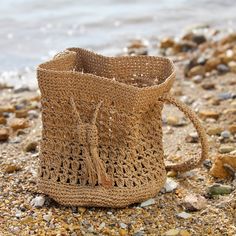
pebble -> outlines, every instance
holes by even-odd
[[[229,126],[229,130],[232,134],[236,134],[236,124],[231,125]]]
[[[202,196],[198,194],[190,194],[188,195],[184,198],[183,205],[188,211],[196,211],[201,210],[205,208],[206,208],[207,204],[207,200]]]
[[[210,173],[213,177],[220,178],[227,178],[232,176],[231,170],[233,170],[233,176],[236,171],[236,155],[230,154],[225,154],[223,155],[218,155],[214,158],[214,162],[212,167],[210,171]],[[230,167],[230,171],[229,173],[229,168],[225,168],[227,167]]]
[[[223,130],[223,128],[219,126],[212,126],[207,129],[207,134],[210,135],[220,135]]]
[[[9,173],[8,174],[21,170],[21,167],[17,165],[13,164],[10,164],[6,166],[5,169],[5,173]]]
[[[208,59],[205,65],[205,68],[207,72],[212,71],[212,70],[217,68],[217,67],[221,62],[220,58],[215,57],[217,58],[212,58]]]
[[[201,83],[203,80],[203,76],[201,75],[197,75],[193,77],[192,78],[193,82],[197,84]]]
[[[229,145],[221,145],[219,149],[219,152],[223,154],[225,153],[229,153],[235,150],[235,148],[233,146]]]
[[[124,229],[119,229],[119,234],[120,236],[124,236],[128,235],[128,232]]]
[[[185,141],[188,143],[198,143],[199,139],[198,134],[197,132],[193,132],[191,133],[190,133],[186,136]]]
[[[220,64],[217,66],[217,70],[219,74],[224,74],[228,72],[230,71],[228,70],[230,70],[228,66],[224,64]]]
[[[122,229],[126,229],[128,227],[127,224],[121,222],[120,224],[119,222],[119,224]]]
[[[205,168],[210,169],[212,166],[212,161],[208,159],[204,160],[203,163],[204,167],[207,167]]]
[[[176,177],[177,176],[177,172],[175,171],[168,171],[167,173],[167,177]]]
[[[45,201],[46,200],[44,196],[36,196],[36,197],[32,199],[30,203],[31,203],[32,206],[37,207],[42,207],[44,205]]]
[[[152,205],[156,204],[155,203],[155,199],[149,199],[145,201],[140,204],[140,207],[146,207]]]
[[[98,229],[101,230],[105,227],[106,223],[105,225],[105,222],[103,222],[99,225]]]
[[[28,110],[27,109],[23,109],[21,110],[16,110],[15,113],[15,117],[18,118],[26,118],[28,115]]]
[[[234,61],[230,61],[228,64],[229,67],[231,72],[236,73],[236,62]]]
[[[211,196],[219,195],[223,195],[230,194],[233,190],[233,188],[229,185],[218,184],[214,184],[208,188],[207,193]]]
[[[175,229],[171,229],[167,231],[162,235],[165,236],[191,236],[191,234],[186,230]]]
[[[27,120],[23,118],[15,118],[11,121],[10,126],[14,131],[21,129],[24,129],[29,127],[29,124]]]
[[[216,120],[218,119],[220,114],[218,112],[214,111],[206,110],[201,110],[203,111],[199,111],[199,116],[204,119],[211,118]]]
[[[21,218],[22,214],[23,213],[19,210],[16,210],[15,216],[18,218]]]
[[[43,215],[43,219],[48,222],[50,222],[52,217],[52,213],[50,211],[50,213]]]
[[[206,43],[206,37],[204,35],[198,34],[193,34],[192,39],[192,41],[199,45],[200,44],[204,43],[205,41]]]
[[[15,111],[15,107],[11,105],[7,105],[5,106],[1,106],[0,109],[0,114],[5,112],[9,113],[13,113]]]
[[[232,93],[226,92],[218,94],[218,96],[217,96],[219,100],[227,100],[232,98]]]
[[[1,142],[6,141],[7,141],[9,137],[10,133],[9,135],[9,129],[7,128],[0,128],[0,142],[3,141]]]
[[[160,43],[160,48],[166,49],[174,46],[175,45],[175,41],[171,38],[167,37],[163,39],[162,39]]]
[[[231,134],[228,130],[225,130],[221,132],[221,137],[224,138],[230,138]]]
[[[39,142],[33,141],[31,142],[30,142],[26,145],[25,150],[27,152],[35,152],[37,149],[38,143]]]
[[[5,125],[7,122],[6,118],[2,116],[0,118],[0,125]]]
[[[202,84],[202,88],[206,90],[211,90],[215,89],[215,84],[210,82],[205,82],[207,83]]]
[[[196,66],[190,69],[189,73],[188,71],[188,76],[191,77],[198,75],[204,76],[205,72],[205,70],[204,66],[200,65],[199,65],[197,66]]]
[[[180,122],[180,121],[179,117],[175,116],[168,116],[166,120],[167,124],[171,126],[178,126]]]
[[[30,91],[30,88],[27,86],[20,86],[22,87],[15,88],[14,91],[15,93],[19,93],[26,92]]]
[[[164,186],[164,189],[166,193],[172,192],[173,191],[177,188],[179,184],[171,178],[168,177],[166,180],[166,182]]]
[[[178,213],[177,216],[178,218],[187,219],[191,217],[193,215],[189,213],[183,211],[183,212]]]

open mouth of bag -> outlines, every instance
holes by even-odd
[[[161,85],[163,83],[175,74],[175,70],[172,61],[167,58],[162,57],[150,56],[125,56],[109,57],[103,56],[87,50],[79,48],[70,48],[56,56],[55,57],[53,69],[61,71],[70,71],[77,72],[89,75],[112,80],[124,84],[139,88],[144,88]],[[64,56],[64,65],[60,65],[60,67],[56,68],[56,61],[60,61]],[[75,56],[73,57],[69,57],[70,54]]]

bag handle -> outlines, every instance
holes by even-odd
[[[197,167],[200,166],[203,161],[207,158],[208,154],[208,146],[207,137],[206,133],[197,116],[188,106],[177,99],[171,96],[172,95],[165,95],[159,98],[159,101],[166,102],[171,104],[174,105],[188,117],[193,124],[198,134],[200,140],[201,146],[201,156],[197,158],[198,157],[194,157],[180,163],[167,165],[166,168],[167,171],[172,170],[181,172],[188,171]]]

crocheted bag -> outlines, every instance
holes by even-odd
[[[172,97],[169,93],[175,78],[175,72],[173,64],[168,58],[148,56],[116,57],[105,57],[80,48],[71,48],[56,56],[50,61],[42,64],[37,68],[38,81],[41,92],[42,114],[43,127],[40,156],[38,188],[63,205],[115,207],[122,207],[154,197],[163,186],[166,179],[166,170],[186,171],[196,167],[207,157],[207,146],[206,135],[196,115],[184,104]],[[162,142],[162,122],[161,115],[164,102],[173,104],[179,108],[192,122],[198,132],[202,148],[202,152],[200,158],[193,158],[179,164],[165,166]]]

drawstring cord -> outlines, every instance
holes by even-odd
[[[83,123],[80,116],[78,109],[77,109],[73,98],[70,100],[73,110],[76,115],[77,116],[79,129],[85,128],[86,132],[86,140],[88,144],[89,148],[87,149],[90,149],[85,152],[85,164],[88,175],[88,181],[90,185],[95,186],[96,184],[97,183],[102,186],[106,188],[110,188],[112,185],[112,181],[108,176],[106,172],[105,164],[101,158],[99,157],[98,150],[98,130],[96,125],[96,121],[99,110],[102,104],[102,101],[97,105],[91,121],[91,123]]]

